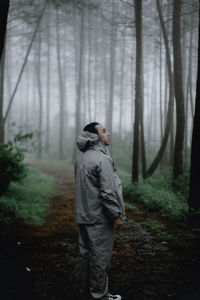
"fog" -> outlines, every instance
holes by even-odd
[[[29,146],[32,155],[40,158],[49,157],[72,162],[76,137],[86,124],[95,120],[106,126],[112,137],[112,145],[111,150],[114,158],[119,166],[124,169],[130,171],[133,147],[133,128],[136,116],[135,106],[137,101],[136,78],[137,53],[136,48],[138,40],[136,36],[136,11],[134,2],[130,0],[124,1],[120,0],[108,1],[103,0],[67,1],[25,1],[11,0],[8,18],[5,53],[4,72],[3,115],[7,116],[5,124],[5,141],[11,140],[18,131],[34,133],[33,144]],[[142,114],[139,125],[144,134],[147,167],[151,164],[163,140],[166,124],[170,90],[166,57],[166,50],[158,13],[158,8],[154,0],[142,1],[140,65],[141,74],[140,93],[140,107]],[[184,143],[184,163],[188,164],[190,150],[196,88],[197,56],[198,0],[182,1],[181,14],[181,31],[182,83],[184,98],[185,120]],[[173,74],[173,1],[160,1],[161,9],[168,40]],[[164,161],[165,166],[172,166],[172,152],[174,148],[176,128],[176,104],[174,99],[172,122],[168,142],[165,150]]]

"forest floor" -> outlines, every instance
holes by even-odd
[[[46,299],[51,300],[82,300],[79,296],[78,263],[79,259],[78,238],[78,227],[75,222],[74,209],[74,180],[72,167],[66,166],[55,166],[39,161],[32,161],[32,165],[38,167],[43,171],[55,177],[55,193],[51,196],[50,205],[44,225],[29,225],[19,220],[15,220],[12,224],[0,225],[0,241],[1,247],[0,266],[0,300],[13,300],[17,299],[32,300]],[[136,204],[136,209],[128,210],[126,223],[120,229],[115,231],[115,241],[109,277],[110,293],[120,293],[123,300],[169,299],[184,300],[200,300],[200,244],[199,239],[187,240],[182,244],[171,243],[167,240],[159,239],[141,223],[149,217],[159,219],[158,213],[151,213]],[[169,228],[175,233],[182,229],[169,222]]]

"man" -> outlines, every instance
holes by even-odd
[[[113,162],[106,147],[110,144],[110,135],[103,126],[96,122],[87,125],[78,137],[77,144],[80,151],[76,159],[75,164],[76,198],[76,216],[80,231],[79,234],[80,258],[80,278],[81,294],[89,299],[108,300],[120,300],[122,296],[109,294],[108,289],[108,280],[106,272],[108,268],[112,254],[113,242],[113,227],[119,227],[125,218],[125,214],[122,193],[121,182],[116,170]]]

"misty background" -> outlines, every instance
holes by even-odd
[[[141,160],[140,169],[144,164],[147,171],[156,156],[165,136],[166,126],[169,119],[167,113],[170,109],[170,124],[167,141],[161,160],[161,166],[172,167],[174,162],[174,155],[176,134],[177,106],[174,95],[170,104],[171,88],[169,75],[169,64],[167,60],[166,43],[163,37],[162,22],[165,31],[171,63],[171,77],[174,76],[174,39],[181,40],[181,52],[177,54],[182,58],[182,75],[181,87],[184,105],[182,123],[184,130],[184,139],[182,151],[184,169],[189,166],[196,83],[197,65],[198,1],[190,0],[182,2],[180,13],[180,31],[175,39],[173,33],[175,15],[172,1],[156,1],[152,0],[140,1],[105,0],[71,1],[25,1],[11,0],[7,28],[4,64],[0,67],[4,69],[3,99],[4,133],[4,141],[8,141],[18,132],[34,132],[34,137],[29,148],[38,158],[50,157],[61,160],[73,161],[76,145],[76,137],[87,123],[97,121],[105,125],[112,137],[112,155],[120,167],[130,172],[133,152],[133,140],[139,139],[137,161]],[[134,123],[139,115],[139,129],[133,131]],[[140,80],[138,89],[136,77]],[[133,137],[137,133],[141,138]]]

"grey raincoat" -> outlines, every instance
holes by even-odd
[[[77,143],[80,152],[77,157],[75,163],[76,196],[76,218],[78,223],[83,224],[88,224],[103,223],[109,221],[113,221],[119,217],[122,221],[125,219],[125,213],[122,192],[122,185],[113,162],[106,147],[97,134],[86,131],[82,131],[78,138]]]

